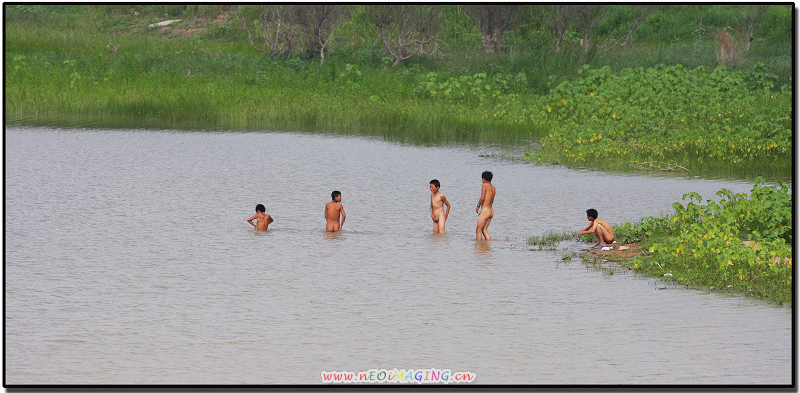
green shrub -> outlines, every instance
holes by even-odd
[[[780,302],[791,301],[792,275],[793,213],[792,198],[789,187],[780,183],[775,186],[763,186],[764,178],[757,178],[749,196],[743,193],[733,194],[724,188],[716,194],[723,199],[719,202],[707,200],[705,204],[700,204],[702,197],[696,193],[685,194],[686,205],[674,203],[674,214],[661,218],[646,217],[634,227],[629,223],[622,227],[615,228],[615,232],[647,244],[650,256],[633,260],[627,264],[642,273],[660,276],[667,274],[679,282],[696,284],[719,288],[731,288]]]

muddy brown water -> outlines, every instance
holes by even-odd
[[[613,224],[671,212],[671,204],[690,191],[711,199],[721,187],[745,193],[753,186],[748,182],[667,176],[613,174],[553,166],[535,166],[487,155],[489,147],[450,146],[428,147],[402,145],[371,138],[295,133],[5,127],[5,366],[6,384],[319,384],[321,371],[363,371],[371,369],[445,369],[475,373],[478,384],[786,384],[792,383],[792,309],[738,296],[677,288],[662,290],[663,282],[622,272],[610,276],[575,261],[561,262],[562,251],[528,251],[527,236],[587,226],[584,209],[592,207]],[[492,170],[497,191],[491,243],[474,241],[481,171]],[[444,235],[431,234],[428,181],[436,177],[453,208]],[[342,233],[326,235],[323,208],[333,190],[341,190],[347,219]],[[256,232],[246,221],[260,202],[275,219],[268,233]]]

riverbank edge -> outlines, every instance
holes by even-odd
[[[742,288],[732,287],[723,287],[708,285],[697,282],[685,282],[674,279],[673,274],[683,273],[679,271],[662,274],[651,274],[639,269],[645,262],[656,255],[648,249],[651,244],[657,243],[660,239],[649,239],[645,242],[626,242],[613,244],[613,249],[605,251],[590,246],[597,242],[587,234],[580,238],[572,232],[564,232],[562,233],[550,233],[540,236],[533,236],[528,239],[529,251],[536,251],[535,245],[539,250],[556,251],[558,243],[566,241],[577,241],[585,244],[587,248],[581,248],[578,253],[569,253],[561,260],[569,260],[579,256],[582,263],[594,265],[604,265],[603,269],[612,268],[621,268],[629,270],[642,277],[656,278],[668,284],[684,286],[689,289],[705,290],[747,296],[779,305],[792,306],[792,301],[785,302],[773,300],[774,296],[772,293],[756,293]],[[631,223],[627,223],[623,225],[613,226],[616,232]],[[744,241],[741,246],[750,246],[752,242]]]

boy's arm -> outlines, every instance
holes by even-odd
[[[246,220],[255,228],[257,228],[255,223],[253,223],[253,220],[259,218],[257,217],[259,216],[255,215]]]
[[[339,205],[342,218],[341,219],[340,228],[342,227],[345,221],[346,215],[344,209],[342,205]]]
[[[274,219],[270,216],[272,215],[267,215],[267,217],[268,225],[272,223],[273,221],[274,223]]]
[[[446,219],[449,215],[449,213],[451,206],[449,202],[446,197],[442,194],[442,199],[447,208],[445,212],[445,217]]]
[[[481,195],[477,206],[476,209],[476,213],[479,213],[479,211],[485,199],[486,190],[487,190],[486,184],[483,184],[482,187]]]
[[[595,232],[595,226],[598,224],[594,221],[588,225],[585,229],[578,232],[578,236],[580,236],[584,234],[593,233]]]

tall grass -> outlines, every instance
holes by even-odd
[[[411,58],[399,67],[391,68],[379,48],[364,40],[370,27],[357,17],[346,23],[341,41],[331,51],[324,65],[297,56],[281,61],[266,57],[251,49],[234,23],[207,24],[209,20],[224,16],[228,6],[210,5],[64,6],[44,7],[29,5],[8,14],[5,34],[6,116],[9,121],[59,121],[78,118],[117,119],[129,125],[136,119],[145,124],[181,124],[209,128],[267,128],[378,135],[394,140],[422,143],[463,142],[513,143],[542,139],[564,131],[560,124],[524,121],[543,109],[541,100],[560,84],[574,80],[584,64],[607,65],[617,74],[628,68],[678,64],[713,67],[716,63],[716,45],[710,35],[695,35],[674,44],[640,42],[614,51],[586,51],[567,42],[561,54],[553,53],[541,28],[527,26],[528,36],[510,35],[505,42],[508,52],[489,56],[482,53],[474,27],[455,6],[446,6],[449,22],[446,33],[453,40],[432,53]],[[491,89],[491,95],[462,97],[442,96],[443,89],[425,87],[426,80],[455,84],[461,79],[512,80],[523,73],[525,84],[499,88],[486,81],[479,87]],[[791,83],[791,56],[778,56],[786,44],[774,40],[755,47],[741,68],[753,67],[752,57],[767,59],[759,72],[780,69],[777,87]],[[174,29],[149,29],[148,24],[167,18],[190,18]],[[669,7],[660,18],[679,21],[690,17],[681,8]],[[764,19],[782,20],[781,11],[769,12]],[[711,159],[702,166],[728,165]],[[190,36],[183,33],[188,29],[205,28]],[[674,156],[656,158],[683,160],[678,150]],[[781,31],[773,20],[769,31]],[[724,7],[714,12],[730,16]],[[420,94],[438,90],[438,96]]]

